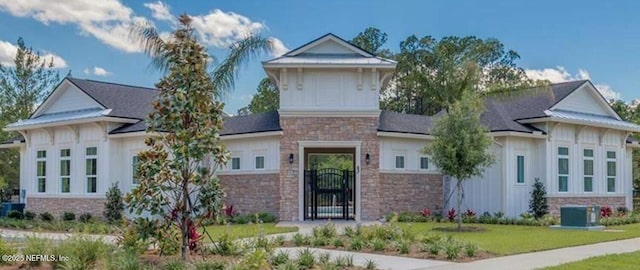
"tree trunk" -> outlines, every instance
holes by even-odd
[[[463,230],[461,229],[462,223],[462,214],[461,210],[462,200],[462,190],[461,185],[462,181],[458,179],[457,182],[457,187],[456,185],[457,193],[457,230],[459,231]]]
[[[188,220],[190,215],[188,207],[188,198],[189,194],[188,189],[188,173],[183,169],[183,181],[182,194],[183,198],[181,216],[182,214],[182,229],[181,227],[182,235],[182,242],[181,257],[183,261],[187,261],[188,247]]]

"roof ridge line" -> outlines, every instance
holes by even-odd
[[[160,90],[156,88],[147,87],[143,86],[138,86],[129,84],[113,82],[96,80],[91,79],[87,79],[75,78],[72,77],[68,79],[79,80],[81,80],[90,82],[106,84],[123,86],[128,87],[143,89],[157,91],[159,92]]]

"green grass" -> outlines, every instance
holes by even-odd
[[[637,269],[640,264],[640,251],[635,252],[600,256],[591,258],[576,262],[563,264],[558,266],[543,268],[546,270],[582,270],[611,269],[622,270],[627,269],[632,270]]]
[[[624,230],[621,232],[589,231],[550,229],[546,227],[530,226],[502,225],[474,224],[463,224],[466,226],[483,227],[487,231],[479,232],[464,232],[460,233],[452,232],[439,232],[431,230],[435,227],[453,227],[457,225],[450,223],[411,223],[413,224],[400,223],[401,226],[411,226],[412,230],[420,234],[434,233],[451,234],[461,239],[475,243],[482,249],[499,256],[545,250],[603,242],[638,237],[640,237],[640,224],[634,224],[606,228],[608,229]]]
[[[233,239],[252,237],[259,236],[261,232],[265,234],[275,234],[293,232],[295,232],[299,229],[296,227],[277,227],[272,223],[265,223],[263,224],[246,224],[224,225],[217,225],[207,226],[206,229],[209,233],[214,239],[220,238],[224,234],[228,234]],[[205,241],[209,241],[208,237],[205,234]]]

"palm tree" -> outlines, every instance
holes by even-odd
[[[203,46],[198,44],[194,29],[192,25],[192,20],[186,13],[179,16],[179,28],[173,32],[171,36],[165,39],[162,38],[155,27],[147,24],[137,24],[132,26],[131,31],[132,38],[141,44],[145,53],[149,55],[152,59],[151,66],[164,73],[168,71],[174,65],[179,64],[171,60],[171,55],[176,53],[179,48],[194,46]],[[263,53],[270,53],[273,49],[273,44],[271,40],[254,34],[251,34],[229,46],[229,54],[223,61],[216,65],[216,60],[213,56],[209,56],[208,67],[206,67],[211,69],[209,75],[214,87],[214,95],[218,100],[227,97],[234,85],[237,74],[238,68],[243,64]],[[196,43],[189,45],[182,43],[192,43]]]

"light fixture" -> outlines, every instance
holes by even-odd
[[[294,161],[294,154],[292,153],[290,153],[289,158],[289,162],[291,165]]]
[[[365,161],[368,166],[370,163],[370,156],[368,152],[365,156]]]

